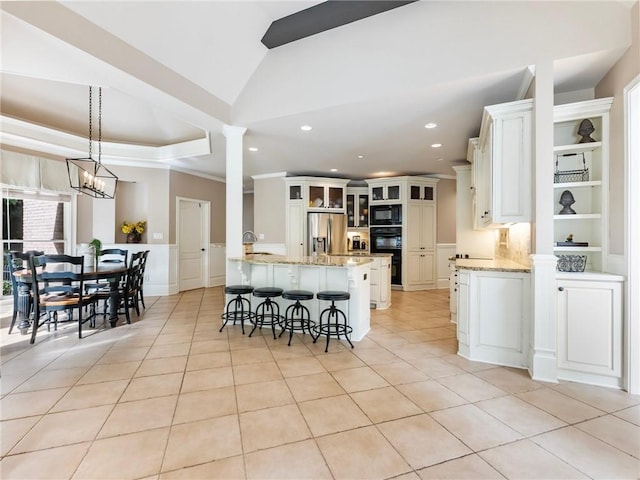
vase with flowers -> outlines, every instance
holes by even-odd
[[[124,221],[121,226],[122,233],[126,234],[127,238],[126,243],[141,243],[142,234],[146,228],[146,221],[130,222]]]

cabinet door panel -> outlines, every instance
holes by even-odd
[[[529,217],[530,186],[531,182],[530,165],[530,116],[527,114],[506,118],[500,121],[501,127],[495,141],[499,163],[493,171],[496,187],[493,192],[495,208],[493,212],[494,220],[501,223],[513,221],[527,221]]]
[[[420,250],[422,241],[421,227],[422,229],[421,213],[422,205],[415,203],[409,203],[407,207],[406,237],[407,249],[410,250]]]
[[[477,276],[473,279],[477,281],[477,288],[473,286],[475,299],[478,307],[478,315],[481,320],[478,324],[478,332],[473,341],[476,346],[498,347],[504,349],[508,349],[518,352],[523,350],[522,339],[521,322],[523,300],[522,295],[523,291],[522,282],[517,279],[509,278]]]
[[[563,289],[558,295],[557,303],[559,336],[558,341],[559,367],[588,373],[611,376],[621,376],[622,341],[621,316],[621,288],[619,283],[570,282],[559,284]]]
[[[422,270],[421,253],[417,252],[409,252],[408,256],[407,269],[407,280],[408,284],[418,284],[422,283]]]
[[[304,236],[305,232],[304,223],[304,207],[301,201],[290,204],[288,208],[287,248],[288,255],[294,258],[299,258],[304,256]]]
[[[422,238],[421,247],[427,250],[435,250],[435,237],[434,233],[435,217],[435,206],[431,205],[422,205]]]

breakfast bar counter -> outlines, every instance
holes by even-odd
[[[307,290],[315,293],[325,290],[336,290],[349,292],[350,297],[345,308],[349,324],[353,329],[351,341],[361,341],[370,329],[370,268],[373,260],[369,257],[322,255],[293,258],[279,255],[250,254],[240,258],[229,258],[230,267],[227,274],[227,285],[239,284],[250,285],[254,287],[277,287],[285,290]],[[315,299],[307,302],[312,320],[317,320],[322,309],[329,305]],[[281,298],[276,298],[282,313],[289,303]]]

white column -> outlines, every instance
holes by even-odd
[[[535,203],[534,204],[533,252],[531,256],[532,272],[533,342],[532,357],[530,365],[532,378],[557,383],[557,346],[556,295],[555,272],[557,260],[553,253],[553,208],[553,136],[554,132],[553,121],[553,65],[551,61],[536,64],[533,108],[534,116],[534,155],[533,174]]]
[[[236,126],[224,125],[223,132],[226,138],[226,258],[237,258],[243,256],[242,232],[243,222],[243,139],[246,128]],[[237,279],[237,265],[227,262],[226,273],[226,284],[240,283]]]
[[[628,263],[627,268],[626,312],[625,321],[626,346],[625,365],[627,373],[626,386],[628,392],[636,395],[640,394],[640,328],[640,250],[637,246],[640,240],[640,221],[637,214],[637,207],[640,203],[640,193],[637,188],[640,183],[640,140],[637,134],[640,128],[640,74],[624,90],[625,112],[625,137],[626,147],[625,170],[626,186],[625,205],[626,227],[625,254]]]

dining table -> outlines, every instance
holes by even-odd
[[[122,277],[127,271],[126,265],[122,262],[117,263],[109,261],[101,262],[96,265],[86,265],[83,267],[82,276],[84,282],[91,281],[106,280],[109,284],[109,321],[112,328],[115,327],[118,321],[118,308],[120,301],[119,285]],[[19,313],[21,317],[21,321],[18,327],[21,332],[25,332],[31,324],[29,307],[30,303],[27,299],[31,296],[32,280],[31,269],[27,268],[22,270],[18,270],[13,273],[19,283],[18,294]],[[50,268],[62,267],[60,265],[51,265],[48,271],[56,271]]]

